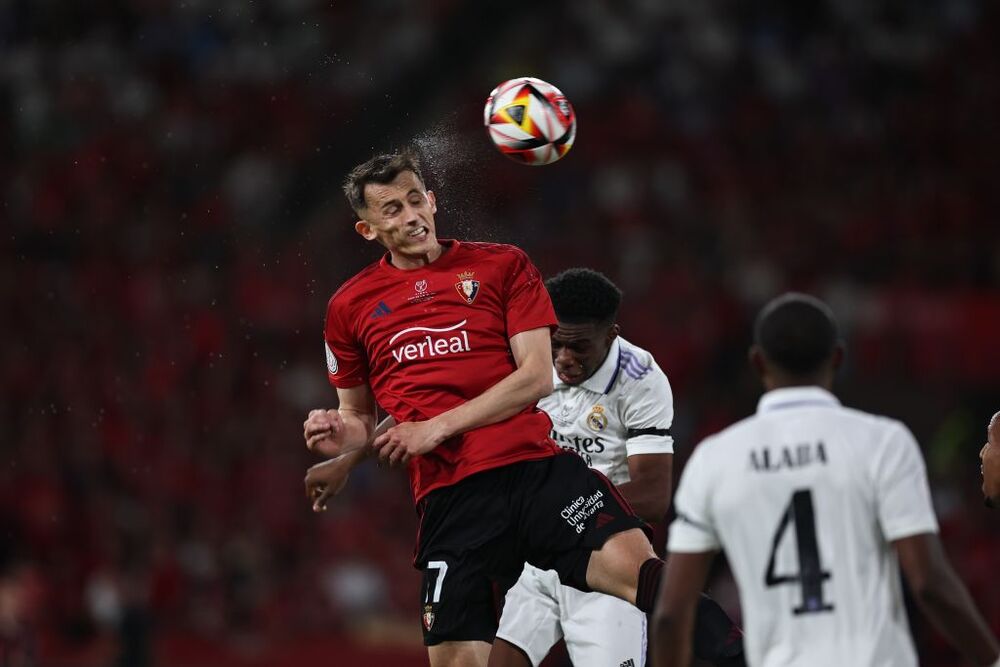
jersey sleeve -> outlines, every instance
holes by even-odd
[[[673,417],[672,391],[666,376],[655,364],[652,370],[630,387],[629,393],[624,397],[623,415],[623,425],[626,430],[625,437],[626,455],[673,453],[673,439],[670,433]]]
[[[345,311],[345,300],[334,297],[328,303],[324,332],[328,379],[333,386],[339,388],[348,388],[364,384],[368,381],[368,366],[366,356],[360,343],[355,336],[348,315]]]
[[[669,528],[668,551],[683,553],[699,553],[719,550],[721,546],[711,507],[711,491],[714,482],[709,475],[710,467],[706,461],[707,454],[704,441],[695,450],[684,469],[674,500],[676,517]]]
[[[923,533],[937,533],[938,526],[932,503],[925,466],[919,447],[913,435],[905,425],[895,423],[880,455],[876,461],[875,478],[878,521],[885,538],[891,541]]]
[[[505,325],[508,339],[521,332],[544,327],[554,329],[557,323],[551,300],[546,290],[540,273],[524,252],[514,248],[513,259],[506,268],[507,273],[505,300]]]

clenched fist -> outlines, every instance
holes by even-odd
[[[304,423],[304,436],[307,448],[311,451],[330,458],[338,456],[341,452],[344,444],[344,424],[342,418],[337,410],[316,409],[311,411]]]

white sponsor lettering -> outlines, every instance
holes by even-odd
[[[588,497],[580,496],[568,505],[561,511],[560,515],[569,525],[574,527],[577,533],[581,533],[585,528],[585,523],[586,519],[593,515],[596,511],[604,506],[603,493],[599,490]]]
[[[389,345],[397,341],[402,335],[416,331],[437,333],[456,332],[451,336],[432,337],[429,333],[419,340],[402,344],[390,351],[398,363],[420,359],[471,351],[471,347],[467,331],[456,331],[466,324],[468,320],[464,320],[455,325],[443,328],[417,327],[412,327],[399,332],[390,338]]]
[[[458,329],[466,324],[467,320],[462,321],[449,327],[440,328],[420,327],[411,327],[403,330],[395,334],[390,338],[389,343],[391,345],[400,337],[412,331],[422,331],[440,333],[451,331]]]

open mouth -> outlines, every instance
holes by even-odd
[[[416,240],[421,240],[425,239],[429,235],[429,231],[427,227],[420,226],[414,229],[407,234],[408,238]]]
[[[564,371],[557,370],[557,374],[561,381],[567,384],[573,384],[579,381],[582,375],[581,373],[568,373]]]

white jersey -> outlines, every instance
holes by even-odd
[[[817,386],[771,390],[760,399],[757,414],[736,424],[698,445],[685,468],[674,501],[677,517],[670,528],[670,552],[704,552],[724,548],[738,585],[742,604],[747,662],[755,667],[794,665],[867,667],[917,665],[903,604],[897,558],[891,541],[937,530],[924,464],[915,438],[901,422],[842,407],[833,395]]]
[[[574,452],[617,485],[630,481],[627,459],[631,455],[673,453],[673,441],[669,432],[673,416],[672,392],[666,377],[649,352],[617,337],[599,369],[581,385],[566,385],[555,376],[554,392],[537,404],[550,415],[553,423],[552,438],[564,448]],[[517,583],[508,591],[497,636],[522,649],[534,666],[540,664],[556,641],[564,637],[571,660],[575,665],[631,665],[641,667],[645,662],[646,616],[633,605],[603,593],[585,593],[560,583],[555,571],[544,571],[527,564]]]
[[[539,401],[538,407],[548,413],[553,423],[552,439],[562,447],[581,455],[588,465],[604,474],[616,485],[629,481],[627,457],[638,454],[660,454],[673,452],[673,441],[670,432],[673,416],[672,392],[666,377],[649,352],[619,337],[613,341],[606,359],[592,376],[579,385],[568,385],[560,381],[554,370],[554,391]]]

